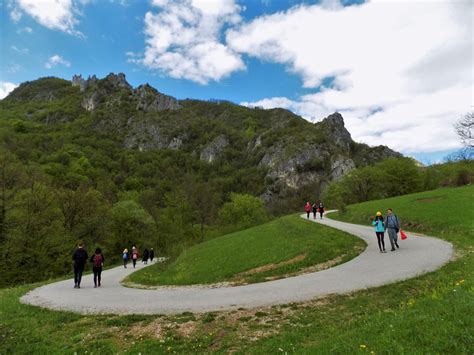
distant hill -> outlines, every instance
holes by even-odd
[[[91,140],[109,141],[117,150],[141,152],[158,151],[178,151],[199,166],[206,166],[213,173],[205,179],[226,179],[233,175],[237,180],[235,187],[252,174],[251,188],[239,188],[262,197],[268,202],[280,199],[306,187],[317,194],[332,180],[338,180],[349,171],[400,154],[384,146],[372,147],[354,142],[344,125],[343,117],[337,112],[317,123],[313,124],[285,109],[274,109],[248,108],[220,100],[205,101],[191,100],[179,100],[158,91],[146,83],[134,89],[127,81],[124,74],[111,74],[103,78],[74,76],[72,81],[49,77],[23,83],[0,102],[1,120],[17,119],[17,134],[34,133],[47,135],[52,131],[65,133],[62,145],[50,146],[46,150],[51,154],[68,144],[84,146],[74,135],[85,135]],[[125,179],[135,172],[119,169],[115,172]],[[93,166],[98,166],[91,155],[87,155]],[[232,190],[233,181],[228,181],[227,190]],[[142,177],[138,177],[141,185],[147,185]]]

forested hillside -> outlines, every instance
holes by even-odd
[[[258,215],[282,214],[297,209],[306,197],[318,198],[329,182],[340,179],[350,170],[400,155],[386,147],[371,147],[353,142],[340,114],[336,113],[315,125],[284,109],[263,110],[247,108],[227,102],[208,102],[192,100],[179,100],[161,93],[148,85],[132,88],[121,74],[111,74],[103,79],[74,77],[72,81],[55,78],[44,78],[22,84],[0,103],[0,258],[1,286],[22,282],[32,282],[66,272],[70,269],[69,255],[77,240],[83,240],[90,250],[96,246],[102,246],[111,261],[118,258],[121,249],[134,243],[142,247],[155,247],[160,254],[177,255],[184,247],[225,230],[237,229],[243,226],[241,221],[219,218],[219,211],[226,202],[267,209]],[[244,225],[261,222],[248,219]]]

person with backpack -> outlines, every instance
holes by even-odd
[[[136,263],[139,257],[139,254],[137,249],[134,245],[132,248],[132,253],[131,251],[132,256],[132,260],[133,268],[137,267],[136,266]]]
[[[307,219],[309,219],[310,214],[311,210],[311,206],[309,201],[308,200],[305,206],[305,210],[307,214]]]
[[[154,250],[152,247],[150,250],[150,261],[152,264],[154,257]]]
[[[320,201],[318,208],[318,210],[320,214],[320,218],[323,219],[323,215],[325,210],[324,207],[323,203],[321,202]]]
[[[313,219],[316,219],[317,209],[317,202],[314,202],[314,204],[312,206]]]
[[[93,265],[94,282],[95,288],[100,287],[101,287],[101,276],[103,264],[105,260],[102,253],[100,248],[96,248],[95,252],[90,259],[90,261]]]
[[[382,214],[379,210],[379,212],[377,212],[375,217],[376,218],[372,217],[372,224],[375,228],[375,231],[377,238],[379,249],[381,253],[386,253],[385,249],[384,240],[384,231],[385,233],[384,219]]]
[[[398,241],[398,237],[397,235],[400,229],[400,222],[398,218],[394,213],[393,215],[393,211],[390,207],[387,211],[387,215],[384,226],[384,229],[388,231],[389,239],[392,247],[391,251],[395,251],[395,245],[397,249],[399,246],[397,242]]]
[[[72,256],[72,259],[74,263],[74,288],[80,288],[80,285],[85,265],[88,259],[88,255],[86,250],[84,248],[82,242],[78,243],[78,247],[74,252]]]
[[[149,257],[149,252],[147,248],[145,248],[143,253],[142,262],[146,265],[147,265]]]
[[[124,266],[124,268],[127,268],[127,265],[129,257],[129,253],[127,248],[125,248],[122,254],[122,258]]]

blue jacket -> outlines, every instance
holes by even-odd
[[[384,230],[385,230],[383,221],[379,219],[377,219],[372,222],[373,227],[374,225],[375,227],[375,232],[384,232]]]

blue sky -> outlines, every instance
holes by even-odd
[[[472,5],[432,4],[420,6],[415,3],[381,4],[345,1],[254,0],[250,1],[223,0],[60,0],[0,0],[2,10],[0,14],[1,47],[0,68],[0,93],[4,95],[19,83],[45,76],[56,76],[69,79],[75,74],[104,76],[111,72],[124,72],[133,86],[148,82],[160,91],[179,98],[225,99],[251,106],[284,107],[315,122],[335,111],[341,112],[354,139],[371,145],[384,144],[427,163],[436,162],[460,146],[451,126],[460,116],[472,108],[472,35],[466,40],[460,39],[460,34],[472,32],[472,19],[462,14],[472,10]],[[433,35],[441,24],[445,31],[443,35]]]

